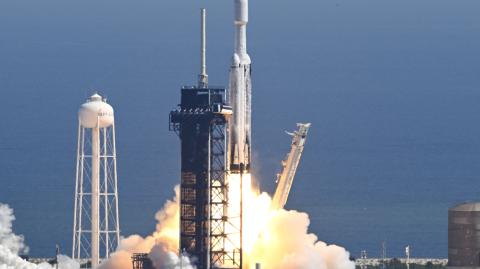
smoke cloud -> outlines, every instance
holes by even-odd
[[[307,231],[310,223],[308,214],[292,210],[279,210],[271,212],[266,225],[260,234],[254,245],[252,253],[254,263],[261,263],[263,269],[355,269],[355,264],[349,258],[349,253],[344,248],[334,245],[329,245],[318,240],[317,236]]]
[[[28,247],[24,243],[24,237],[21,235],[15,235],[12,230],[12,224],[15,218],[13,211],[9,206],[4,204],[0,204],[0,245],[9,250],[12,254],[17,254],[21,251],[23,255],[29,252]]]
[[[156,230],[153,234],[144,238],[138,235],[132,235],[121,240],[116,252],[112,254],[110,259],[100,266],[100,269],[131,269],[132,265],[131,256],[135,253],[148,253],[152,261],[155,268],[160,269],[194,269],[190,258],[183,255],[179,256],[178,252],[179,246],[179,222],[180,214],[179,210],[180,192],[180,186],[175,186],[175,198],[166,202],[161,210],[156,213],[155,217],[157,221]]]
[[[355,264],[349,258],[349,252],[339,246],[327,244],[318,240],[317,236],[308,232],[310,222],[308,214],[292,210],[282,210],[270,211],[271,197],[265,193],[259,194],[253,191],[245,196],[248,201],[246,205],[250,214],[245,215],[256,225],[246,225],[249,229],[249,233],[252,238],[245,240],[253,242],[248,252],[249,264],[262,263],[262,269],[355,269]],[[195,268],[190,257],[178,256],[179,242],[179,186],[175,186],[175,199],[167,201],[155,217],[157,221],[156,230],[153,234],[144,238],[138,235],[133,235],[121,240],[118,249],[106,263],[102,264],[101,269],[132,269],[131,255],[135,253],[148,253],[156,269],[179,269],[184,268],[191,269]]]
[[[292,210],[283,210],[269,211],[271,199],[265,192],[259,195],[253,192],[248,195],[254,212],[251,217],[255,220],[256,225],[250,230],[254,238],[248,258],[250,264],[261,263],[263,269],[354,269],[355,265],[349,258],[349,254],[344,248],[319,241],[316,235],[308,232],[310,222],[308,214]],[[175,186],[175,198],[167,201],[161,210],[156,213],[155,217],[157,221],[156,231],[144,238],[138,235],[133,235],[122,239],[116,252],[112,254],[111,258],[100,266],[101,269],[132,269],[131,255],[135,253],[148,253],[156,269],[195,269],[192,259],[178,253],[179,245],[179,186]],[[54,269],[51,265],[47,263],[37,265],[24,260],[19,257],[19,253],[26,253],[28,249],[24,242],[23,236],[14,234],[12,230],[12,224],[15,219],[13,211],[8,205],[0,204],[0,269]],[[58,256],[59,269],[80,269],[79,264],[66,256]]]
[[[29,248],[25,245],[23,236],[14,234],[12,229],[12,225],[15,218],[13,211],[8,205],[0,203],[0,269],[54,269],[51,265],[47,263],[38,264],[31,263],[18,256],[19,253],[26,254]],[[58,269],[79,269],[80,267],[78,263],[66,256],[58,255]]]

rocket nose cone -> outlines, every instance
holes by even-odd
[[[236,66],[240,64],[240,59],[239,55],[235,53],[232,58],[232,63],[235,67]]]

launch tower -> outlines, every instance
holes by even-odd
[[[102,260],[107,258],[116,249],[120,236],[119,225],[116,157],[114,113],[113,109],[99,94],[93,94],[81,107],[79,113],[76,178],[73,235],[72,258],[77,259],[90,259],[92,268],[96,268]]]
[[[241,268],[241,248],[238,241],[232,238],[239,238],[240,231],[239,227],[232,229],[228,212],[228,181],[226,177],[227,165],[226,143],[228,118],[232,113],[231,108],[226,105],[226,90],[222,87],[213,87],[208,85],[208,78],[206,70],[206,40],[205,21],[206,11],[202,8],[201,15],[201,71],[199,78],[198,85],[183,87],[181,91],[181,102],[178,108],[170,113],[170,129],[177,133],[181,141],[181,172],[180,223],[180,252],[194,258],[195,266],[200,269],[221,268],[227,268],[236,269]]]

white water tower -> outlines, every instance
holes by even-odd
[[[76,260],[85,259],[91,260],[91,268],[96,268],[102,260],[107,259],[116,248],[120,238],[119,225],[117,179],[115,136],[114,109],[100,95],[94,94],[80,107],[79,114],[75,197],[72,256]]]

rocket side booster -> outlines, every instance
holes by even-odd
[[[235,8],[235,49],[230,70],[229,96],[233,112],[233,116],[230,120],[230,171],[233,173],[247,173],[250,171],[251,149],[251,60],[247,52],[247,36],[248,10],[248,0],[234,0]]]

